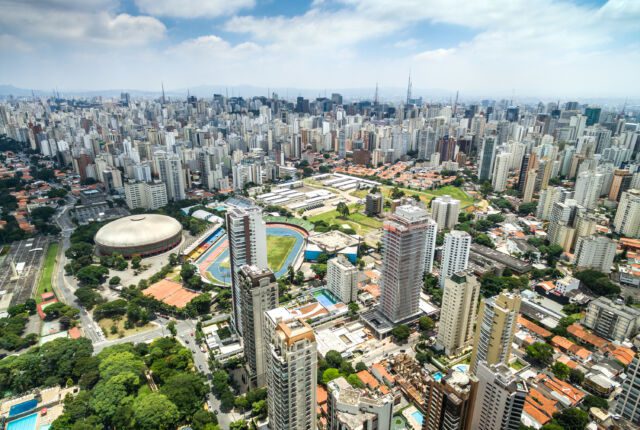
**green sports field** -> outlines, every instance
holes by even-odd
[[[274,273],[279,271],[282,267],[288,255],[293,249],[297,238],[289,236],[267,236],[267,262],[269,267]]]
[[[44,265],[40,279],[37,287],[35,299],[37,303],[41,303],[41,294],[45,292],[52,292],[52,278],[57,254],[58,250],[58,243],[51,243],[48,248],[45,257]]]

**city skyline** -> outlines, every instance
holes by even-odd
[[[0,57],[6,66],[0,74],[1,84],[44,91],[93,91],[113,89],[133,89],[158,92],[161,82],[171,91],[208,86],[289,89],[294,92],[351,89],[360,97],[378,84],[382,92],[405,88],[410,73],[415,97],[444,98],[459,90],[464,97],[491,95],[514,99],[530,97],[636,98],[640,95],[632,76],[640,61],[638,45],[640,6],[623,0],[570,2],[545,1],[532,6],[525,2],[493,2],[484,5],[455,2],[381,2],[342,1],[276,2],[247,0],[232,2],[190,0],[177,8],[166,1],[115,0],[24,2],[1,0],[4,12],[0,22]]]

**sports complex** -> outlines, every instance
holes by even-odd
[[[300,226],[284,222],[267,222],[267,257],[268,265],[278,278],[286,274],[289,266],[293,265],[296,270],[302,263],[306,241],[308,234],[307,230]],[[198,267],[203,277],[216,284],[231,285],[231,273],[229,257],[229,246],[225,229],[220,227],[210,235],[191,253],[190,258]]]

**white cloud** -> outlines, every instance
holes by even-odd
[[[415,55],[414,58],[418,60],[437,60],[442,59],[455,53],[455,48],[443,49],[445,48],[437,48],[439,49],[425,51]]]
[[[141,11],[156,16],[183,18],[205,17],[210,18],[229,15],[236,13],[241,10],[255,7],[255,0],[182,0],[178,1],[172,0],[135,0],[136,4]]]
[[[216,59],[223,57],[227,58],[244,56],[248,54],[254,54],[260,51],[260,46],[254,43],[248,42],[238,44],[233,46],[219,36],[213,35],[208,35],[184,41],[176,45],[170,47],[167,51],[168,53],[182,56],[203,55],[207,55],[216,56]]]
[[[27,43],[12,35],[6,34],[0,34],[0,51],[15,52],[31,52],[33,48]]]

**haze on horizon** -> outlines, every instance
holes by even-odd
[[[624,0],[551,1],[493,0],[489,2],[429,0],[325,0],[303,1],[254,0],[183,0],[178,8],[172,0],[0,0],[0,82],[22,88],[72,90],[134,89],[158,91],[161,80],[169,90],[206,85],[319,89],[358,88],[405,88],[410,72],[414,89],[435,88],[471,95],[546,97],[640,98],[637,74],[640,69],[640,1]]]

